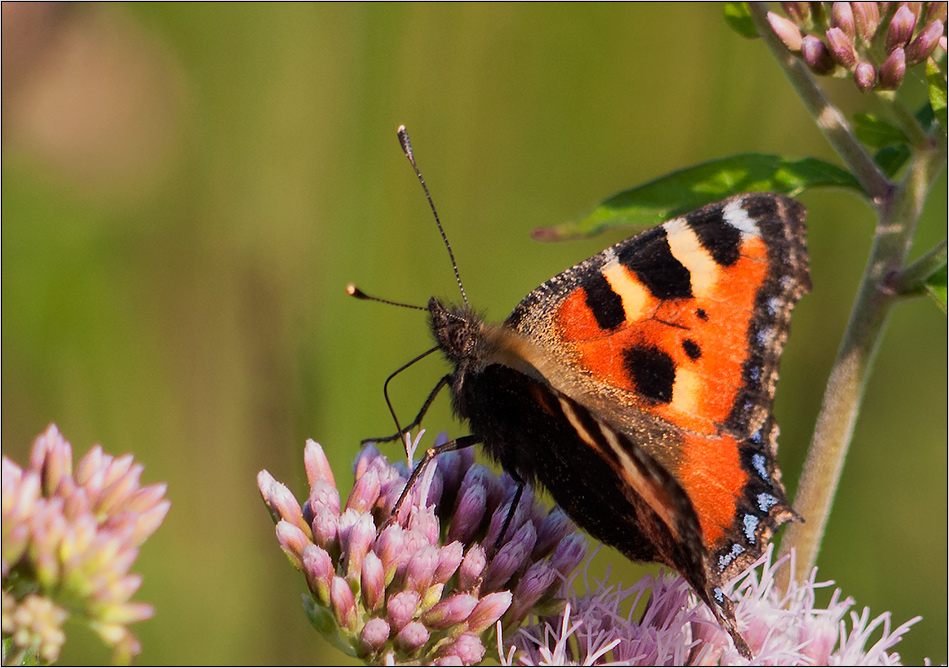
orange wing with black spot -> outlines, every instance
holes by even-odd
[[[751,194],[734,197],[675,219],[615,245],[564,272],[534,291],[516,308],[504,324],[530,340],[555,361],[556,375],[544,379],[647,453],[677,480],[699,519],[711,567],[725,576],[734,574],[759,554],[778,525],[796,517],[788,504],[775,461],[777,429],[771,412],[780,355],[786,340],[792,306],[810,287],[804,231],[804,208],[793,199],[773,194]]]

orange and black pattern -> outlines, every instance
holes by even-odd
[[[720,585],[759,557],[778,525],[798,517],[788,504],[775,459],[777,432],[772,407],[780,355],[787,337],[793,304],[810,289],[802,205],[786,196],[758,193],[733,197],[672,220],[619,243],[556,276],[529,294],[501,326],[486,324],[468,307],[447,307],[434,298],[429,304],[433,334],[454,369],[446,378],[456,413],[469,422],[473,433],[464,443],[478,443],[519,481],[541,483],[580,526],[633,559],[662,562],[681,572],[733,637],[739,651],[750,657]]]

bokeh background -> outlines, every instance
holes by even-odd
[[[219,5],[213,4],[55,5],[3,3],[2,32],[2,441],[4,454],[24,464],[32,439],[54,421],[80,454],[97,442],[115,454],[132,452],[146,465],[145,482],[168,481],[172,509],[163,527],[144,547],[136,569],[146,578],[138,599],[155,604],[156,617],[138,626],[145,664],[347,663],[309,627],[299,603],[305,582],[280,553],[254,481],[262,467],[303,495],[302,445],[309,436],[323,444],[346,491],[359,439],[392,431],[381,387],[387,374],[431,344],[424,317],[416,312],[351,300],[343,290],[348,281],[387,298],[423,305],[431,294],[455,298],[454,277],[420,189],[395,140],[396,125],[407,124],[473,302],[498,321],[536,285],[625,235],[619,232],[582,242],[548,246],[529,240],[530,229],[578,217],[615,192],[704,160],[750,151],[835,159],[761,43],[740,38],[724,25],[719,4],[631,5]],[[947,318],[928,301],[916,300],[894,310],[870,383],[820,559],[820,574],[876,614],[892,610],[894,623],[923,615],[899,648],[906,662],[947,662]],[[824,387],[870,245],[874,216],[850,193],[806,192],[814,290],[797,308],[775,407],[782,428],[780,458],[792,496]],[[433,358],[402,375],[392,387],[398,411],[411,417],[445,367]],[[946,182],[942,182],[927,207],[912,254],[916,257],[946,235]],[[62,661],[98,664],[109,656],[93,636],[73,628]],[[848,112],[873,106],[847,82],[830,82],[829,91]],[[594,566],[613,564],[613,580],[632,581],[643,569],[604,549]],[[462,434],[440,399],[426,426]],[[907,84],[914,106],[925,98],[916,73]]]

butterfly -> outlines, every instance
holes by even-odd
[[[771,412],[779,365],[794,303],[810,289],[803,206],[792,198],[772,193],[748,193],[714,203],[619,242],[547,281],[527,295],[501,325],[486,322],[466,302],[453,306],[433,297],[426,305],[436,346],[453,369],[436,386],[413,425],[418,423],[439,390],[448,387],[454,412],[468,424],[472,433],[427,452],[416,473],[437,453],[478,444],[520,484],[540,484],[581,528],[634,561],[659,562],[678,571],[710,609],[745,658],[753,654],[737,628],[733,605],[721,587],[757,559],[780,524],[800,519],[788,502],[776,461],[778,428]],[[399,137],[424,187],[403,127]]]

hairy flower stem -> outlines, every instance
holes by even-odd
[[[886,285],[889,277],[902,270],[926,196],[947,162],[945,148],[940,144],[917,144],[904,180],[898,187],[889,182],[851,130],[838,110],[832,106],[802,63],[792,56],[767,22],[767,6],[762,3],[749,3],[752,18],[761,35],[828,141],[861,184],[875,206],[878,218],[872,249],[850,318],[829,379],[794,504],[806,521],[789,527],[782,542],[782,555],[794,548],[797,553],[796,572],[787,576],[802,578],[813,569],[874,359],[877,353],[890,309],[900,296]]]
[[[926,292],[925,281],[935,272],[947,265],[947,239],[943,239],[941,242],[894,277],[891,283],[892,289],[900,295],[911,296],[917,296]]]
[[[830,376],[794,503],[795,508],[807,522],[789,527],[782,544],[782,553],[786,553],[793,547],[798,551],[797,576],[808,573],[814,566],[873,361],[879,346],[890,309],[901,296],[885,287],[888,276],[902,269],[926,195],[945,164],[945,153],[934,149],[918,153],[911,163],[906,179],[894,192],[894,197],[883,205],[870,255],[853,310]]]

